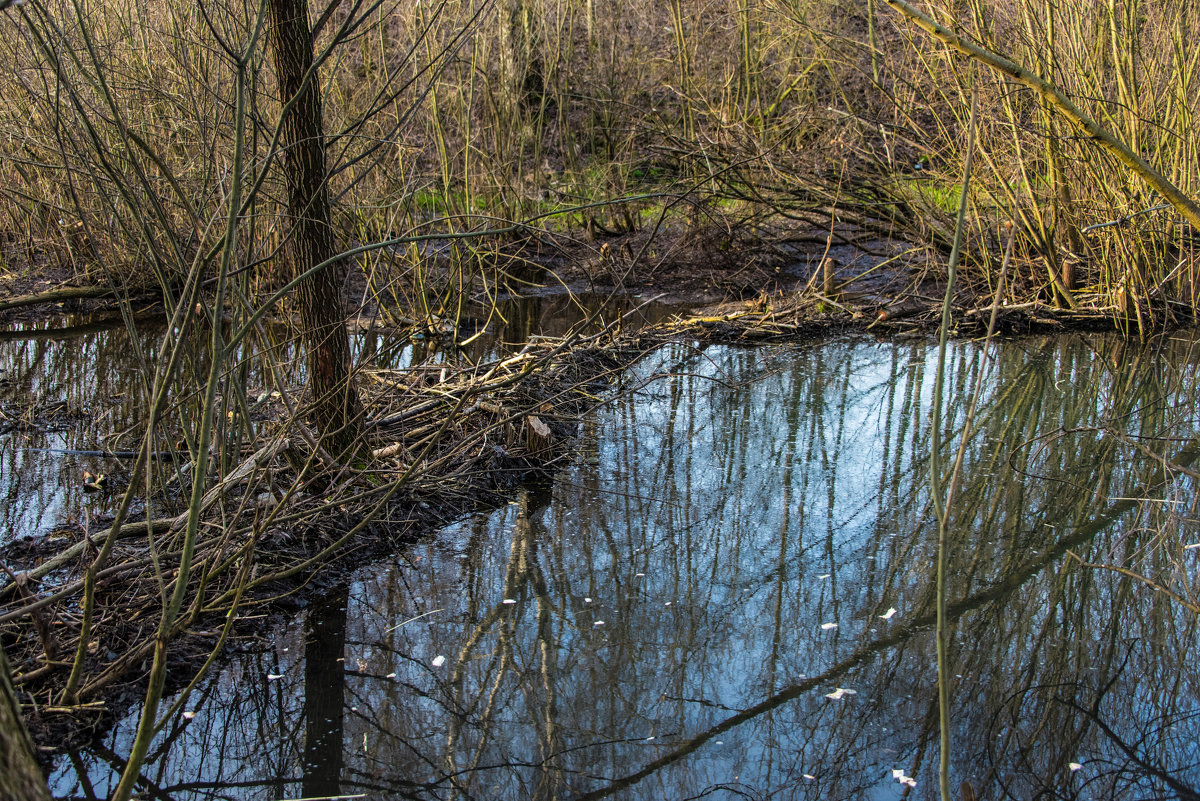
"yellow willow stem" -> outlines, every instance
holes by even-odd
[[[903,0],[883,0],[891,7],[939,40],[970,57],[1032,89],[1060,113],[1131,170],[1144,182],[1164,197],[1194,227],[1200,230],[1200,206],[1113,134],[1098,124],[1052,84],[1015,62],[966,40],[933,20]]]
[[[978,91],[973,93],[963,180],[948,273],[939,334],[939,345],[931,425],[930,481],[938,529],[938,543],[936,577],[936,634],[940,743],[939,780],[942,801],[951,801],[949,790],[950,740],[950,708],[946,571],[949,543],[948,538],[949,506],[943,494],[942,467],[940,458],[944,375],[957,267],[960,259],[975,146],[975,138],[978,110]]]

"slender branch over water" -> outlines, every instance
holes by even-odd
[[[951,801],[949,793],[949,769],[951,752],[950,731],[950,674],[948,660],[949,633],[946,612],[947,595],[946,576],[949,544],[948,525],[954,478],[950,478],[951,491],[943,495],[941,447],[943,388],[956,275],[961,252],[975,149],[975,136],[978,112],[978,92],[973,93],[964,172],[941,319],[931,427],[930,479],[933,501],[938,523],[936,640],[939,704],[940,751],[939,772],[940,791],[943,801]],[[955,471],[961,466],[961,457],[955,460]],[[962,435],[965,441],[970,432],[965,428]]]

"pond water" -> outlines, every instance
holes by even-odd
[[[0,546],[14,539],[46,535],[55,538],[69,526],[97,520],[115,510],[120,494],[89,492],[84,485],[84,473],[115,476],[117,485],[131,463],[128,452],[138,447],[146,415],[146,385],[142,377],[159,362],[165,329],[161,317],[140,317],[131,335],[120,319],[70,316],[50,321],[19,325],[0,331],[0,498]],[[463,328],[476,325],[482,330],[466,348],[448,348],[443,340],[380,330],[358,333],[353,340],[359,357],[381,367],[403,368],[415,363],[484,359],[527,342],[532,335],[562,336],[600,309],[599,323],[610,323],[620,317],[632,325],[645,325],[684,308],[647,299],[546,291],[542,294],[503,301],[488,313],[468,307]],[[303,367],[293,340],[284,328],[270,328],[250,347],[270,350],[283,379],[294,384],[303,381]],[[192,351],[182,356],[183,369],[204,376],[207,332],[199,331]],[[268,388],[272,379],[259,368],[252,349],[249,383],[257,388]],[[475,332],[459,331],[460,340]]]
[[[112,322],[97,324],[70,318],[48,324],[31,325],[0,332],[0,496],[0,545],[11,539],[45,533],[55,527],[81,521],[86,515],[107,513],[114,499],[103,494],[89,495],[82,490],[83,472],[106,473],[119,468],[119,461],[80,451],[103,450],[110,434],[134,428],[145,418],[139,390],[140,370],[124,329],[114,329]],[[143,355],[153,360],[155,344],[147,339]]]
[[[349,586],[241,653],[203,682],[152,748],[140,793],[154,799],[414,798],[427,799],[857,799],[936,798],[937,703],[932,610],[937,535],[929,489],[930,410],[936,351],[927,340],[904,343],[846,339],[809,346],[753,349],[672,345],[629,372],[623,391],[584,422],[580,458],[548,484],[528,487],[512,505],[466,519],[387,561],[360,568]],[[1110,338],[1067,337],[952,346],[947,376],[945,462],[953,461],[974,377],[990,356],[951,521],[953,787],[969,780],[981,798],[1195,798],[1200,789],[1200,670],[1196,666],[1197,616],[1164,593],[1113,570],[1079,566],[1079,560],[1130,567],[1180,597],[1194,589],[1200,553],[1195,479],[1186,475],[1165,483],[1162,453],[1176,469],[1192,464],[1200,403],[1197,343],[1183,337],[1141,347]],[[111,790],[136,723],[135,709],[95,746],[60,759],[51,786],[60,797],[102,798]]]

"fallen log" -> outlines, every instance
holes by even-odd
[[[0,299],[0,311],[26,306],[58,302],[75,299],[89,299],[112,298],[117,296],[113,289],[107,287],[87,286],[85,287],[62,287],[38,293],[14,296],[8,298]]]

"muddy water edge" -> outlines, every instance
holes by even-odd
[[[579,458],[551,482],[525,487],[511,505],[462,520],[389,560],[361,567],[348,582],[269,636],[248,642],[207,679],[160,738],[142,775],[145,797],[178,799],[379,798],[867,798],[934,797],[936,697],[931,620],[935,529],[928,490],[929,409],[935,352],[928,340],[901,343],[852,338],[812,345],[748,349],[683,343],[666,346],[626,375],[623,391],[585,421]],[[1125,574],[1080,566],[1079,561],[1123,565],[1181,593],[1200,558],[1194,479],[1183,474],[1165,482],[1161,454],[1176,464],[1193,458],[1186,441],[1197,435],[1197,344],[1185,335],[1139,346],[1113,338],[1071,336],[953,345],[946,439],[955,448],[974,372],[989,370],[952,523],[956,774],[987,798],[1189,796],[1199,785],[1195,614]],[[4,520],[9,536],[52,536],[52,522],[103,512],[104,494],[82,494],[77,477],[97,436],[135,424],[138,410],[115,402],[132,370],[89,333],[63,348],[50,339],[24,339],[5,365]],[[93,746],[65,754],[54,766],[51,788],[62,798],[103,798],[113,786],[137,718],[134,709]],[[38,400],[22,426],[16,397]],[[127,409],[109,418],[88,411],[106,398],[105,409]],[[90,375],[79,388],[62,376]]]

